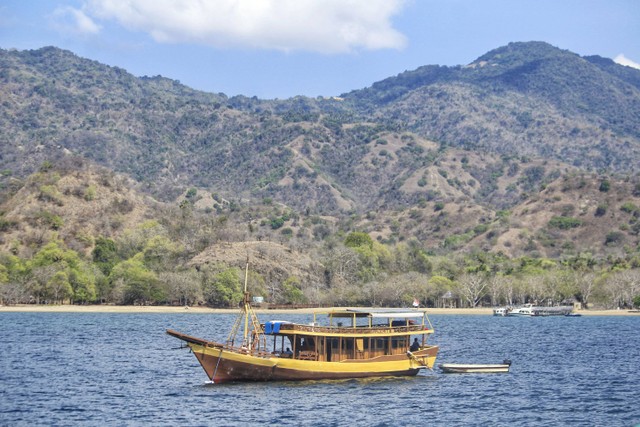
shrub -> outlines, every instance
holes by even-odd
[[[189,199],[190,199],[196,196],[197,192],[197,189],[192,187],[187,192],[185,197]]]
[[[12,220],[8,220],[0,216],[0,231],[5,232],[11,229],[11,228],[15,228],[18,224],[17,222]]]
[[[614,246],[620,243],[624,240],[624,235],[622,232],[614,231],[613,232],[609,232],[606,236],[605,241],[605,245],[610,246]]]
[[[64,220],[59,216],[47,211],[41,211],[38,215],[38,217],[42,222],[46,226],[53,230],[58,230],[64,226]]]
[[[582,221],[576,218],[564,216],[555,216],[551,218],[548,224],[550,227],[557,228],[565,230],[578,227],[582,225]]]
[[[48,202],[52,202],[61,206],[63,205],[62,200],[61,202],[60,194],[55,186],[51,185],[41,185],[39,189],[38,199],[44,201]]]
[[[92,185],[88,186],[90,187],[87,187],[84,193],[84,199],[87,201],[91,201],[95,199],[96,195],[96,187]]]
[[[479,235],[485,233],[489,228],[490,227],[486,224],[479,224],[475,226],[473,230],[476,235]]]
[[[624,212],[629,213],[633,213],[638,210],[638,208],[634,203],[630,202],[627,202],[623,204],[620,209]]]
[[[275,230],[278,229],[284,225],[285,220],[281,217],[276,217],[278,218],[273,218],[270,222],[270,224],[271,228]]]
[[[373,241],[369,235],[369,234],[362,232],[352,232],[346,237],[344,242],[345,246],[354,248],[361,247],[373,247]]]
[[[605,215],[607,211],[607,207],[609,207],[605,204],[599,204],[598,207],[597,207],[594,215],[597,217],[600,217]]]

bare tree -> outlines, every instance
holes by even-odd
[[[9,282],[7,283],[0,283],[0,303],[5,304],[15,304],[23,302],[28,302],[28,296],[26,291],[25,286],[17,282]]]
[[[500,305],[502,301],[506,300],[506,290],[509,279],[502,275],[492,275],[487,280],[488,284],[487,289],[488,293],[491,298],[491,305],[494,306]]]
[[[165,272],[160,274],[159,280],[166,285],[167,294],[171,300],[177,301],[182,305],[194,304],[203,299],[201,286],[200,285],[201,281],[198,275],[195,271],[185,271],[181,272]]]
[[[612,306],[618,308],[626,306],[633,306],[633,297],[640,292],[640,270],[636,269],[631,270],[625,270],[617,271],[608,276],[604,286],[606,292],[609,297],[609,301]]]
[[[597,277],[595,273],[591,272],[578,271],[574,271],[571,275],[576,287],[580,293],[582,299],[583,307],[587,310],[589,302],[594,291],[596,287],[597,281]]]
[[[337,247],[330,252],[324,263],[323,263],[332,276],[337,276],[338,278],[350,283],[357,281],[359,266],[359,258],[357,253],[350,248],[342,247]],[[331,277],[331,282],[334,279]]]
[[[485,294],[488,282],[485,276],[478,274],[464,274],[458,279],[458,283],[456,289],[460,296],[461,296],[468,302],[471,307],[476,307],[479,302]]]

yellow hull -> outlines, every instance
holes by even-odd
[[[365,360],[345,360],[338,362],[332,362],[301,360],[268,356],[262,357],[230,350],[219,347],[189,343],[189,346],[209,377],[214,382],[292,380],[331,379],[358,378],[384,376],[409,376],[416,375],[420,369],[433,368],[438,350],[438,346],[432,346],[413,353],[382,356]]]

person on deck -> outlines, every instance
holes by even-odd
[[[413,343],[412,343],[410,347],[410,351],[413,352],[417,351],[420,349],[420,345],[418,341],[418,338],[415,338]]]

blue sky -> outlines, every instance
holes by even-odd
[[[640,67],[640,0],[58,0],[0,0],[0,48],[34,49],[51,45],[70,50],[80,56],[123,68],[137,76],[163,76],[178,80],[191,87],[209,92],[283,99],[297,95],[332,96],[369,86],[374,82],[423,65],[464,65],[491,50],[513,41],[544,41],[582,55],[600,55],[630,66]]]

